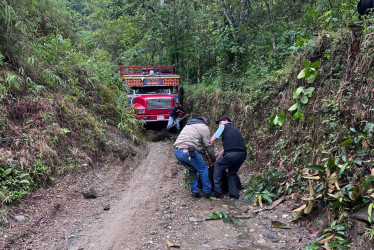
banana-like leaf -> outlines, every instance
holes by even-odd
[[[305,175],[306,176],[302,176],[302,178],[312,180],[318,180],[321,178],[319,176],[315,176]]]
[[[309,214],[312,210],[313,206],[313,202],[312,201],[308,201],[308,205],[307,206],[304,210],[305,215],[306,214]]]
[[[300,207],[293,210],[291,211],[294,212],[301,212],[305,209],[307,205],[305,204]]]
[[[335,183],[335,182],[337,179],[337,173],[335,172],[331,174],[327,179],[329,183]]]
[[[313,184],[312,186],[312,182],[313,181],[309,180],[309,197],[313,197],[314,193]]]
[[[372,211],[374,204],[374,203],[371,203],[368,208],[368,219],[369,223],[372,223]]]
[[[335,188],[336,186],[337,190],[341,190],[341,189],[337,181],[335,183]]]

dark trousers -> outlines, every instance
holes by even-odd
[[[222,177],[227,168],[228,174],[228,185],[229,193],[234,196],[239,196],[238,185],[238,178],[237,173],[240,167],[245,160],[247,155],[245,151],[239,152],[228,152],[219,157],[215,164],[213,176],[214,184],[214,191],[218,193],[223,193],[222,182]]]

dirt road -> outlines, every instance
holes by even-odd
[[[130,159],[114,162],[109,161],[101,166],[96,166],[94,170],[68,177],[60,182],[53,188],[39,190],[13,212],[25,215],[28,220],[24,223],[12,223],[9,229],[2,232],[2,247],[10,249],[168,249],[167,241],[183,249],[294,249],[303,248],[308,242],[309,234],[301,224],[290,224],[291,229],[279,229],[271,228],[271,221],[280,221],[288,224],[291,217],[290,210],[294,201],[287,199],[274,209],[253,213],[256,208],[250,208],[248,202],[243,200],[243,195],[237,200],[226,197],[215,201],[205,198],[195,199],[190,196],[190,192],[182,187],[183,167],[177,163],[173,154],[172,141],[153,142],[139,148],[136,160]],[[221,220],[204,220],[215,211],[225,212],[241,220],[241,225],[225,223]],[[88,187],[95,187],[99,196],[95,199],[84,199],[78,191]],[[244,182],[251,176],[240,175]]]

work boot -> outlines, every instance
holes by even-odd
[[[239,199],[239,195],[235,195],[231,194],[228,196],[231,198]]]
[[[202,197],[200,193],[192,193],[192,197],[195,198],[201,198]]]
[[[214,192],[211,193],[211,197],[212,196],[216,198],[221,198],[222,194],[223,193],[219,193],[214,191]]]

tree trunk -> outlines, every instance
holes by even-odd
[[[270,21],[270,29],[272,36],[272,42],[273,56],[276,62],[277,63],[278,63],[277,48],[276,37],[274,29],[274,19],[273,14],[270,7],[268,0],[264,0],[269,15]]]

